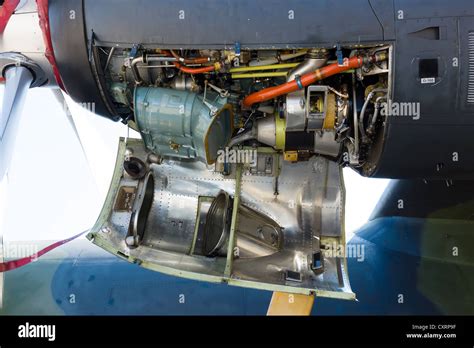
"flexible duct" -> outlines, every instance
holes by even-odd
[[[360,68],[364,63],[364,57],[360,56],[355,56],[348,59],[346,64],[342,65],[342,66],[336,63],[328,65],[309,73],[302,75],[299,79],[287,82],[278,86],[267,88],[249,95],[244,99],[243,104],[246,107],[250,107],[254,104],[263,102],[304,88],[309,85],[333,75],[338,74],[347,70]]]
[[[305,89],[298,89],[300,90],[288,94],[286,97],[286,103],[285,118],[287,122],[287,131],[304,131],[306,126],[305,107]],[[328,59],[326,50],[310,50],[305,60],[289,73],[286,82],[289,82],[295,80],[300,76],[314,71],[326,65]]]

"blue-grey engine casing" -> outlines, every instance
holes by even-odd
[[[189,159],[196,158],[208,164],[213,164],[216,160],[218,150],[224,148],[231,139],[233,128],[233,115],[231,106],[227,103],[227,99],[213,93],[207,93],[205,102],[202,95],[194,93],[164,88],[137,87],[135,91],[134,100],[136,122],[147,148],[161,156],[168,156]]]

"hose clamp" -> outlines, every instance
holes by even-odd
[[[304,87],[301,81],[301,76],[299,75],[295,75],[295,78],[294,78],[297,84],[299,89],[302,90],[300,89],[304,89]]]

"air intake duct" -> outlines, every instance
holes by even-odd
[[[236,243],[237,251],[236,256],[239,258],[254,258],[266,256],[276,253],[281,249],[282,243],[282,231],[280,226],[273,220],[261,213],[249,208],[244,205],[240,205],[238,212],[236,234]],[[226,256],[228,247],[230,233],[233,202],[227,193],[221,192],[214,200],[210,207],[206,217],[203,239],[203,254],[210,257],[217,256]]]

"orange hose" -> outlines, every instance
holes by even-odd
[[[191,68],[183,66],[180,64],[176,62],[173,62],[174,65],[183,72],[185,73],[192,74],[198,74],[215,71],[217,68],[215,65],[198,68]]]
[[[218,70],[219,66],[220,65],[216,64],[209,66],[198,68],[192,68],[186,67],[177,62],[173,62],[176,68],[185,73],[192,74],[199,74],[213,71]],[[166,55],[175,57],[175,58],[179,59],[179,56],[171,50],[167,52],[166,53],[165,51]]]
[[[243,104],[245,107],[249,107],[255,104],[270,100],[279,96],[294,92],[304,87],[328,77],[352,69],[360,68],[363,64],[364,58],[360,56],[355,56],[349,59],[345,65],[341,66],[336,63],[328,65],[309,73],[305,74],[300,77],[301,86],[299,86],[296,80],[291,81],[277,86],[264,89],[249,95],[244,99]]]
[[[207,57],[190,58],[190,59],[180,57],[177,53],[172,50],[170,50],[171,53],[173,57],[177,59],[180,62],[182,62],[186,64],[201,64],[209,62],[211,60]]]

